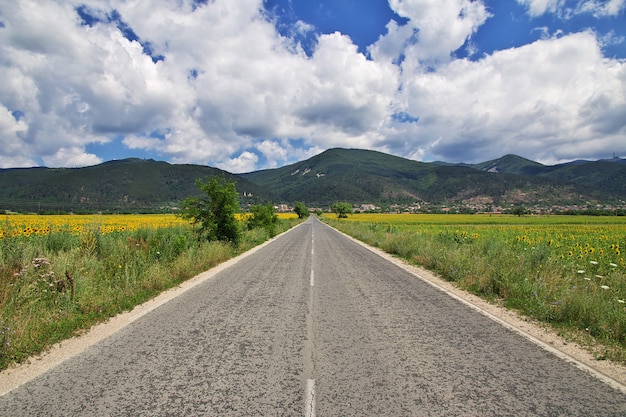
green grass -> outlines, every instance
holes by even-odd
[[[51,233],[45,236],[21,236],[0,238],[0,370],[40,352],[55,343],[81,333],[95,324],[134,307],[194,276],[263,242],[272,237],[266,229],[254,229],[245,232],[238,248],[223,242],[198,242],[190,226],[159,228],[102,234],[97,227],[87,228],[80,234],[63,231]],[[279,220],[274,234],[287,230],[299,221],[295,220]]]

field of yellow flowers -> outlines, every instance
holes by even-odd
[[[398,231],[414,231],[422,235],[441,236],[451,236],[455,241],[472,242],[491,241],[496,240],[503,241],[520,250],[532,250],[543,246],[549,251],[551,256],[563,261],[564,265],[585,267],[590,264],[609,269],[619,267],[626,268],[626,253],[622,252],[626,245],[626,217],[576,216],[527,216],[523,217],[503,215],[491,216],[487,215],[409,214],[358,214],[350,217],[348,221],[363,223]]]
[[[143,228],[156,229],[187,226],[188,222],[172,214],[140,214],[118,215],[113,214],[103,215],[48,215],[15,214],[11,215],[5,215],[3,221],[0,225],[0,240],[6,236],[21,236],[25,237],[34,236],[46,236],[53,232],[66,231],[76,234],[80,234],[87,228],[99,230],[102,234],[131,231]],[[298,218],[295,213],[279,213],[278,217],[285,220]],[[238,219],[242,220],[246,219],[246,214],[239,214]]]
[[[174,215],[170,214],[120,215],[43,215],[16,214],[4,216],[4,220],[0,225],[0,238],[7,236],[44,236],[54,232],[69,231],[79,235],[86,227],[98,229],[102,234],[137,230],[139,228],[150,228],[154,229],[185,225],[189,223]]]
[[[598,357],[607,357],[626,362],[626,225],[625,217],[563,216],[536,216],[474,215],[354,214],[347,219],[337,220],[331,215],[325,216],[327,222],[354,237],[434,271],[462,288],[550,324],[579,342],[592,348]]]

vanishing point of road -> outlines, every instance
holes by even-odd
[[[271,416],[626,416],[626,393],[549,351],[334,230],[313,218],[237,260],[192,288],[146,313],[125,327],[0,397],[0,416]]]

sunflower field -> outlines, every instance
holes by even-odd
[[[9,236],[15,237],[19,236],[28,237],[32,235],[37,236],[46,236],[53,232],[66,231],[79,235],[86,228],[96,227],[103,234],[136,230],[140,228],[146,228],[155,229],[186,225],[187,223],[175,215],[167,214],[122,215],[42,215],[17,214],[13,215],[6,215],[3,222],[0,226],[0,239]]]

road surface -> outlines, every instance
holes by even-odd
[[[626,394],[551,353],[312,218],[208,279],[208,280],[155,309],[119,331],[45,373],[0,397],[0,416],[199,416],[203,415],[326,416],[528,416],[626,416]]]

